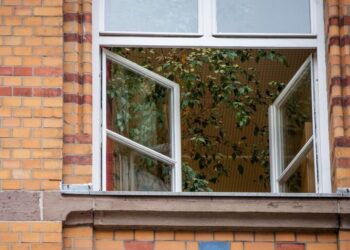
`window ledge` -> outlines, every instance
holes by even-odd
[[[177,193],[121,192],[74,192],[67,191],[63,192],[43,192],[44,220],[62,220],[67,225],[91,224],[96,228],[131,229],[174,230],[238,230],[301,231],[316,231],[350,229],[350,196],[346,194],[282,194],[260,193]]]

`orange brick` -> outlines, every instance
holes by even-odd
[[[22,105],[22,102],[21,97],[7,97],[3,98],[2,106],[5,107],[18,107]]]
[[[245,242],[244,244],[245,250],[255,250],[259,249],[264,250],[274,250],[274,243],[262,242]]]
[[[31,108],[27,108],[19,107],[21,108],[17,108],[13,110],[13,115],[16,117],[31,117],[32,113]]]
[[[24,148],[40,148],[40,140],[38,139],[25,139],[22,141],[23,147]]]
[[[19,148],[21,145],[21,141],[20,139],[6,138],[7,139],[2,139],[1,142],[1,146],[4,148]]]
[[[297,241],[300,242],[315,242],[316,240],[316,235],[313,233],[297,233]]]
[[[13,8],[8,6],[0,6],[0,16],[9,16],[13,15]]]
[[[214,232],[214,240],[219,241],[233,241],[234,237],[233,236],[233,232]]]
[[[23,39],[22,37],[18,37],[11,36],[7,37],[3,37],[4,45],[13,45],[11,46],[21,45],[23,43]],[[0,8],[1,10],[1,6]]]
[[[42,142],[42,147],[45,148],[62,148],[63,144],[63,141],[60,139],[43,139]]]
[[[24,18],[23,24],[27,26],[37,26],[42,25],[42,18],[40,17],[28,17]]]
[[[134,231],[130,230],[118,230],[116,231],[115,232],[115,239],[120,240],[134,240]]]
[[[10,228],[11,226],[11,231],[16,232],[26,232],[30,231],[30,227],[29,223],[15,222],[17,223],[11,223]]]
[[[42,45],[42,39],[43,38],[39,37],[33,36],[35,37],[25,37],[24,40],[24,44],[28,46],[38,46]],[[37,54],[32,54],[35,55]],[[33,59],[32,57],[31,59]]]
[[[2,189],[7,190],[17,190],[21,189],[21,182],[16,180],[3,180],[1,185]],[[0,239],[1,241],[1,237],[0,235]]]
[[[62,234],[60,233],[44,233],[42,236],[42,241],[45,242],[62,242]]]
[[[60,98],[45,98],[43,101],[43,106],[46,107],[62,107],[63,105],[63,100],[60,96]]]
[[[241,242],[231,242],[231,250],[243,250],[243,243]]]
[[[30,250],[30,243],[20,243],[18,244],[11,244],[11,250]]]
[[[64,230],[64,234],[70,237],[77,237],[81,238],[88,237],[92,237],[92,228],[90,227],[75,227],[73,228],[65,228]]]
[[[156,241],[155,244],[155,250],[186,250],[185,247],[185,242],[173,241]]]
[[[22,237],[21,238],[22,242],[28,242],[26,243],[31,242],[29,243],[36,242],[40,242],[40,233],[36,233],[26,232],[24,233],[22,233]]]
[[[45,160],[43,164],[45,169],[61,169],[62,167],[62,160]]]
[[[342,241],[350,241],[350,231],[340,231],[339,234],[339,240]]]
[[[51,180],[45,181],[44,179],[41,183],[41,190],[58,190],[60,188],[61,180],[62,179],[57,179],[59,180]],[[86,181],[85,183],[87,183]]]
[[[159,232],[155,232],[155,240],[174,240],[174,232],[170,231],[157,231]]]
[[[34,15],[39,16],[61,16],[62,14],[62,8],[58,7],[38,7],[34,8]]]
[[[13,137],[20,138],[26,138],[31,136],[31,129],[29,128],[14,128],[13,131]]]
[[[96,250],[124,250],[123,242],[121,241],[102,240],[99,240],[95,242],[95,244]]]
[[[255,234],[255,241],[260,242],[271,242],[269,241],[273,242],[274,240],[274,235],[273,233],[257,232]]]
[[[26,159],[28,160],[23,160],[23,168],[30,169],[41,168],[41,160]]]
[[[29,55],[33,54],[32,53],[32,49],[29,47],[17,47],[15,48],[14,49],[14,55],[24,56]]]
[[[59,243],[41,243],[37,244],[32,244],[31,246],[31,250],[46,250],[50,249],[51,250],[62,250],[61,244]]]
[[[153,231],[137,230],[135,232],[135,240],[142,241],[153,241],[154,239],[154,233]]]
[[[254,240],[254,236],[253,233],[245,232],[236,232],[234,233],[235,241],[252,241]]]
[[[2,4],[6,6],[7,5],[21,5],[22,3],[22,1],[20,0],[3,0],[2,3]]]
[[[33,35],[33,31],[31,27],[14,27],[13,30],[13,34],[16,36],[31,36]]]
[[[5,118],[3,119],[2,120],[2,126],[5,127],[18,127],[22,124],[21,123],[20,119],[16,118]]]
[[[58,128],[63,127],[63,123],[62,119],[57,119],[51,118],[53,119],[44,119],[43,122],[43,127],[55,128],[58,127]]]
[[[186,242],[186,250],[198,250],[198,246],[199,248],[198,243],[198,242]]]
[[[11,177],[11,171],[9,170],[0,169],[0,179],[10,179]]]
[[[92,248],[93,244],[92,239],[75,239],[74,242],[74,246],[78,249],[94,249]]]
[[[62,173],[61,171],[51,170],[34,170],[32,176],[33,174],[33,178],[38,179],[45,179],[56,180],[60,180],[61,178]]]
[[[11,108],[1,107],[0,108],[0,117],[4,118],[5,117],[10,117],[11,115]]]
[[[212,241],[214,239],[214,235],[213,232],[209,232],[199,231],[197,232],[195,232],[195,240],[198,241]]]
[[[62,28],[60,27],[44,26],[42,27],[36,27],[35,30],[35,35],[38,36],[61,36],[62,34]],[[55,51],[41,50],[43,51],[42,53],[49,55],[58,55],[63,52],[61,48],[58,48],[59,53]]]
[[[54,159],[61,158],[62,156],[62,151],[58,149],[37,149],[32,151],[32,158],[36,159],[39,158],[45,158]]]
[[[194,240],[194,232],[188,231],[179,231],[175,232],[175,240]]]
[[[11,150],[10,152],[10,150],[6,150],[0,149],[0,159],[9,159],[10,157]]]
[[[41,181],[35,180],[24,180],[23,183],[23,188],[26,190],[41,190]]]
[[[10,132],[11,130],[7,128],[0,128],[0,138],[10,137]]]
[[[276,241],[295,241],[295,233],[283,232],[277,232],[276,234],[275,232]]]
[[[29,118],[27,119],[23,119],[23,126],[26,127],[32,127],[32,128],[36,127],[40,127],[41,125],[41,119],[33,118]]]
[[[13,179],[29,179],[31,178],[31,174],[30,170],[16,169],[12,171]]]
[[[98,230],[100,231],[96,231],[95,234],[95,239],[98,240],[104,239],[113,240],[113,233],[115,232],[108,230],[110,231],[106,231]]]
[[[307,250],[337,250],[337,244],[335,243],[308,243],[307,246]]]
[[[5,46],[7,47],[3,46],[1,47],[0,48],[0,55],[3,55],[1,56],[6,55],[11,55],[12,53],[12,49],[13,48],[9,47]]]
[[[317,236],[317,240],[320,242],[336,242],[337,240],[337,234],[332,232],[328,232],[330,233],[318,233]]]
[[[41,104],[42,98],[38,97],[25,97],[27,98],[23,98],[23,105],[27,107],[37,107],[41,106]]]

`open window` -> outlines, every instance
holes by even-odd
[[[107,50],[103,50],[103,82],[102,93],[104,100],[102,105],[103,113],[103,134],[104,138],[103,149],[103,158],[105,162],[104,183],[106,190],[129,191],[175,191],[182,190],[176,184],[181,182],[181,142],[179,141],[180,127],[179,106],[179,86],[175,83]]]
[[[270,131],[271,180],[272,190],[276,192],[315,192],[316,188],[316,184],[314,146],[315,141],[314,136],[314,103],[313,99],[314,91],[314,76],[312,55],[304,63],[296,73],[274,102],[269,109]]]
[[[148,67],[133,58],[115,52],[121,48],[170,50],[175,49],[201,50],[210,49],[233,50],[237,49],[286,51],[296,63],[286,71],[277,69],[274,65],[264,65],[260,70],[259,74],[283,76],[283,82],[288,83],[274,102],[270,102],[266,107],[270,106],[270,117],[264,116],[266,112],[257,112],[257,119],[270,124],[267,134],[267,154],[271,183],[268,187],[248,185],[246,177],[253,179],[260,174],[256,170],[248,172],[244,175],[235,175],[228,173],[221,185],[215,184],[213,191],[224,192],[307,192],[326,193],[331,192],[329,148],[325,51],[322,0],[239,0],[235,1],[217,0],[170,0],[166,1],[152,0],[148,1],[136,0],[93,0],[94,36],[93,51],[94,103],[101,99],[101,106],[94,104],[94,116],[93,189],[105,191],[182,191],[183,166],[187,158],[191,158],[188,153],[188,144],[180,135],[184,135],[181,114],[182,91],[178,81],[162,74],[154,68]],[[252,145],[249,137],[239,135],[247,145]],[[243,161],[248,156],[243,154],[236,158]],[[219,111],[227,117],[233,116],[224,110]],[[232,141],[236,140],[234,133],[227,135]],[[227,162],[236,157],[232,155],[223,160]],[[241,172],[240,164],[236,164],[233,168]],[[192,137],[188,140],[203,140],[198,137]],[[234,122],[225,118],[228,125]],[[248,128],[248,133],[254,133],[252,128]],[[244,189],[236,188],[236,182]],[[267,15],[273,10],[273,15]],[[264,8],[259,7],[262,3]]]

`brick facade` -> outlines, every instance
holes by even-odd
[[[66,184],[86,184],[92,182],[92,63],[91,48],[93,40],[92,35],[92,0],[0,0],[0,191],[43,191],[58,190],[61,181]],[[86,250],[90,249],[103,250],[209,250],[219,248],[231,250],[350,250],[350,231],[328,232],[236,232],[182,231],[102,230],[86,226],[63,226],[63,221],[45,221],[42,217],[40,221],[0,221],[0,250],[30,250],[53,249]],[[350,186],[350,121],[349,117],[350,79],[350,0],[325,0],[328,55],[330,130],[332,159],[333,189]],[[0,199],[0,205],[7,202]]]

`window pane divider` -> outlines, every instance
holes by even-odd
[[[158,160],[164,163],[173,165],[177,162],[176,161],[152,149],[135,142],[106,128],[106,130],[107,136],[112,139],[139,152],[147,155],[148,156]]]
[[[298,153],[288,165],[287,167],[282,173],[278,179],[278,181],[280,184],[284,184],[289,178],[291,175],[295,173],[299,166],[299,165],[305,157],[313,147],[313,136],[311,136]]]

